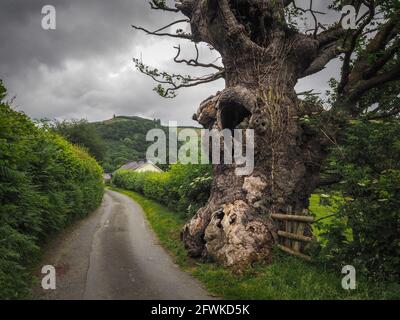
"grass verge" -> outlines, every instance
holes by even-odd
[[[179,237],[180,231],[185,222],[183,215],[171,211],[159,204],[136,193],[116,188],[109,188],[126,195],[141,205],[151,226],[157,235],[160,241],[173,257],[176,263],[184,270],[190,273],[202,283],[212,294],[227,299],[308,299],[399,299],[398,286],[385,285],[380,286],[357,278],[357,289],[348,291],[342,289],[341,284],[342,275],[340,270],[335,271],[323,266],[305,262],[275,250],[273,263],[270,265],[260,264],[246,270],[243,275],[235,275],[228,269],[213,263],[203,263],[189,258]]]

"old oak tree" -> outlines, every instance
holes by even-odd
[[[270,218],[271,213],[292,213],[301,212],[308,207],[308,200],[312,192],[321,185],[337,182],[341,178],[336,176],[321,176],[321,167],[332,146],[340,143],[342,129],[358,117],[385,117],[399,112],[399,105],[381,109],[379,103],[362,99],[370,92],[400,79],[399,45],[400,11],[399,2],[395,0],[360,0],[326,1],[326,12],[316,11],[312,0],[186,0],[171,2],[156,0],[150,2],[151,9],[176,13],[180,19],[154,31],[138,26],[132,26],[153,36],[164,36],[193,41],[197,55],[190,59],[182,58],[180,46],[173,61],[191,66],[216,70],[210,75],[193,77],[163,72],[146,65],[139,59],[134,60],[138,69],[158,82],[156,90],[163,97],[175,97],[177,89],[193,86],[223,78],[226,88],[202,102],[194,117],[203,127],[221,129],[250,128],[255,130],[255,169],[250,176],[235,176],[235,165],[214,164],[214,179],[209,200],[184,227],[182,238],[190,255],[194,257],[209,257],[239,270],[254,262],[271,260],[271,245],[277,240],[275,222]],[[336,60],[341,69],[340,78],[332,81],[332,91],[328,107],[311,93],[296,94],[294,87],[299,79],[318,73],[332,60]],[[201,41],[220,54],[222,64],[200,62],[198,46]],[[357,15],[353,28],[343,28],[346,15],[340,11],[346,5],[352,5]],[[297,23],[303,17],[308,17],[314,26],[310,29],[301,31]],[[328,12],[336,14],[338,18],[333,24],[323,23],[323,14]],[[190,23],[190,33],[179,27],[182,23]],[[167,32],[175,26],[177,32]]]

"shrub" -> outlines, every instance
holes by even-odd
[[[337,214],[326,228],[324,236],[328,241],[323,253],[332,261],[340,265],[351,264],[356,266],[357,270],[375,279],[388,279],[396,281],[400,280],[400,121],[395,119],[390,121],[355,121],[347,131],[343,147],[339,150],[335,150],[330,160],[329,169],[335,173],[342,175],[342,182],[335,188],[344,196],[344,202],[340,207]]]
[[[28,269],[37,258],[40,251],[40,247],[49,236],[63,228],[74,219],[83,217],[99,205],[103,195],[102,170],[95,160],[88,155],[83,149],[72,145],[56,134],[44,128],[37,127],[26,115],[12,110],[3,100],[0,104],[0,299],[12,299],[24,297],[28,294],[33,278]],[[6,91],[0,81],[0,99],[4,99]]]
[[[120,170],[115,173],[112,182],[115,186],[140,193],[177,211],[185,212],[189,216],[193,215],[200,207],[204,205],[209,197],[212,179],[211,174],[211,166],[205,165],[191,165],[175,164],[170,166],[169,170],[163,173],[147,172],[140,173],[124,170]]]
[[[51,127],[55,132],[59,134],[67,140],[75,145],[79,145],[85,147],[88,151],[96,160],[101,161],[104,159],[106,148],[105,143],[102,138],[101,134],[97,128],[84,119],[79,120],[63,121],[61,122],[57,121],[50,123]]]

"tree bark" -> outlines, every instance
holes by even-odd
[[[192,32],[195,38],[209,43],[221,53],[225,69],[226,88],[202,103],[195,117],[205,128],[228,129],[240,128],[254,129],[255,149],[255,165],[253,173],[248,176],[236,176],[235,165],[221,164],[214,166],[214,178],[209,202],[184,226],[182,238],[190,255],[196,257],[202,256],[216,260],[225,265],[240,270],[256,261],[271,261],[271,246],[277,239],[277,226],[271,218],[271,213],[297,213],[308,207],[308,198],[318,182],[321,163],[326,154],[323,141],[319,134],[303,124],[300,120],[304,115],[322,111],[317,107],[303,103],[298,99],[294,89],[295,84],[316,56],[318,46],[314,39],[281,27],[279,23],[279,9],[258,8],[264,19],[261,28],[265,28],[254,36],[245,31],[231,2],[225,1],[197,1],[191,13]],[[260,23],[252,19],[251,24]],[[254,1],[262,3],[267,1]]]

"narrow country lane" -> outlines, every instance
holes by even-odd
[[[107,190],[100,208],[89,217],[67,231],[48,248],[41,265],[55,265],[57,272],[56,290],[44,290],[39,287],[35,289],[35,296],[39,299],[208,299],[213,298],[191,276],[181,270],[173,263],[172,259],[158,243],[157,239],[148,225],[141,207],[128,197],[119,193]]]

